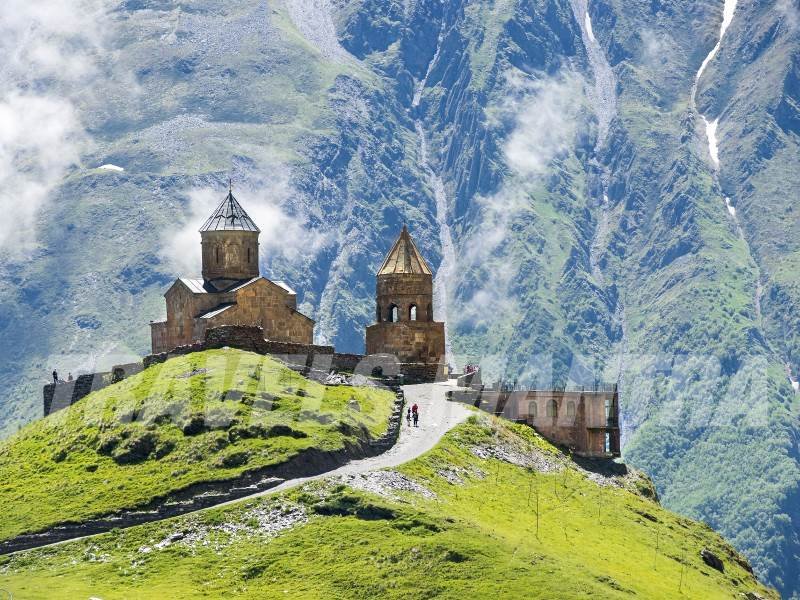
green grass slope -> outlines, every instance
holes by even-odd
[[[137,507],[166,494],[200,482],[231,479],[249,470],[280,464],[310,449],[337,451],[385,433],[394,398],[391,392],[368,387],[326,386],[307,380],[271,358],[237,350],[215,350],[177,357],[91,395],[69,409],[32,424],[0,445],[0,503],[5,507],[0,526],[0,538],[6,539],[21,533],[37,531],[67,520],[77,522],[123,509]]]
[[[652,490],[649,480],[633,472],[613,478],[585,471],[525,427],[512,425],[481,415],[454,429],[433,451],[395,470],[310,483],[296,490],[172,520],[128,529],[61,546],[0,558],[0,586],[23,598],[191,598],[208,597],[265,598],[607,598],[776,598],[775,593],[757,584],[740,555],[706,526],[672,514],[647,497]],[[702,549],[709,549],[724,562],[724,574],[707,566],[700,557]]]

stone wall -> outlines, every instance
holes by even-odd
[[[432,301],[433,288],[431,275],[419,274],[392,274],[390,275],[379,275],[377,279],[377,310],[376,318],[377,322],[391,321],[391,310],[393,306],[398,306],[398,321],[411,321],[410,310],[412,306],[416,306],[416,319],[422,321],[433,321],[433,310]]]
[[[402,374],[406,383],[432,381],[443,378],[443,365],[439,363],[402,363],[395,356],[386,354],[368,355],[337,353],[333,346],[328,346],[266,340],[262,328],[237,325],[229,325],[206,330],[205,341],[175,348],[169,352],[149,355],[143,359],[144,368],[163,362],[172,357],[210,349],[217,349],[228,347],[273,356],[294,367],[326,373],[332,371],[354,373],[366,376],[381,375],[392,379]]]
[[[569,448],[577,455],[599,457],[620,455],[620,434],[618,424],[618,391],[613,387],[606,390],[525,390],[505,391],[473,389],[448,391],[448,399],[469,404],[499,416],[529,424],[540,434],[551,442]]]
[[[306,344],[312,344],[314,321],[296,310],[296,297],[273,282],[262,278],[233,292],[219,293],[194,293],[180,279],[165,294],[167,313],[167,321],[151,323],[151,337],[153,354],[166,352],[175,347],[189,345],[204,339],[207,330],[226,325],[241,325],[262,327],[268,339]],[[224,304],[230,304],[229,309],[207,318],[197,318],[197,316],[208,312]]]
[[[136,363],[131,363],[123,365],[117,365],[112,368],[111,373],[111,383],[116,383],[140,372],[144,369],[143,365],[140,361]]]
[[[43,415],[47,416],[72,405],[92,392],[102,389],[111,383],[111,373],[81,374],[74,381],[48,384],[43,387]]]
[[[269,280],[263,278],[236,291],[235,296],[235,305],[218,315],[208,319],[195,319],[198,328],[194,339],[203,339],[205,330],[227,325],[244,325],[262,327],[265,337],[273,341],[290,342],[309,345],[313,344],[313,333],[314,321],[294,309],[296,298],[284,289]]]
[[[205,280],[224,279],[250,279],[259,276],[259,232],[247,231],[234,231],[230,230],[218,231],[201,231],[202,261],[202,275]]]
[[[445,350],[445,337],[444,324],[439,322],[417,321],[385,322],[370,325],[366,331],[366,350],[368,355],[379,354],[390,354],[396,356],[402,363],[438,363],[444,358]]]
[[[229,347],[271,356],[280,360],[300,372],[320,380],[331,371],[359,374],[368,377],[378,375],[407,384],[427,382],[444,379],[443,365],[439,363],[401,363],[395,356],[389,355],[368,356],[335,352],[334,347],[328,346],[268,340],[264,339],[264,331],[259,327],[228,325],[206,330],[204,341],[177,347],[169,351],[145,356],[142,362],[116,366],[108,373],[81,375],[74,382],[45,385],[43,391],[45,416],[72,405],[87,395],[112,383],[116,383],[153,365],[161,363],[173,357],[211,349]]]
[[[297,363],[297,357],[304,357],[302,361],[303,366],[311,367],[315,365],[315,359],[320,356],[332,356],[331,364],[336,356],[333,346],[326,346],[265,339],[263,328],[240,325],[224,325],[205,330],[204,341],[176,347],[167,352],[152,354],[145,357],[143,361],[144,368],[148,368],[154,364],[161,363],[172,357],[205,350],[229,347],[265,355],[275,355],[282,358],[287,357],[286,362]],[[340,355],[341,359],[336,363],[344,365],[352,364],[354,355]],[[288,357],[295,357],[294,361]]]

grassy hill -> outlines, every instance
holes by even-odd
[[[394,398],[392,392],[368,387],[328,387],[305,379],[271,358],[236,350],[213,350],[175,358],[91,395],[74,406],[34,423],[0,445],[0,502],[4,507],[4,516],[0,523],[0,539],[43,529],[66,520],[78,521],[144,505],[153,499],[200,482],[232,479],[244,472],[285,462],[307,450],[338,451],[381,436],[387,429]]]
[[[409,225],[425,257],[444,281],[448,334],[459,364],[471,361],[525,386],[620,380],[627,461],[651,474],[666,507],[713,525],[750,558],[760,574],[790,596],[800,594],[800,470],[798,399],[786,378],[785,365],[800,373],[800,212],[795,205],[800,189],[800,27],[795,1],[741,3],[721,47],[699,83],[696,111],[690,100],[698,69],[719,38],[722,0],[567,0],[366,2],[160,0],[116,2],[72,2],[64,14],[40,11],[0,20],[9,60],[0,82],[10,122],[42,122],[8,139],[5,189],[14,190],[4,231],[17,231],[27,245],[3,244],[0,265],[0,372],[6,393],[0,398],[0,438],[39,415],[39,389],[54,367],[63,373],[97,361],[98,370],[143,354],[149,346],[148,321],[163,317],[163,293],[177,275],[197,272],[200,249],[196,231],[232,177],[239,197],[262,229],[262,272],[297,289],[299,308],[317,321],[316,334],[342,351],[362,352],[364,327],[374,320],[374,274],[403,222]],[[718,123],[719,169],[712,163],[700,112]],[[443,238],[450,228],[456,260],[443,270]],[[49,122],[35,110],[43,102],[66,108]],[[62,56],[71,68],[42,71],[44,57]],[[36,160],[38,155],[62,157],[55,166]],[[120,172],[95,168],[108,162],[126,169]],[[41,130],[69,134],[58,137],[33,135]],[[611,118],[604,142],[599,122]],[[48,201],[29,202],[28,190]]]
[[[526,428],[479,415],[450,432],[435,449],[401,468],[308,483],[294,490],[159,523],[140,526],[52,548],[0,558],[0,586],[23,598],[165,598],[233,597],[240,598],[469,598],[526,597],[549,598],[777,598],[753,579],[743,558],[706,526],[667,512],[653,499],[650,481],[634,472],[613,476],[585,470]],[[723,561],[724,573],[707,566],[700,555],[705,548]]]

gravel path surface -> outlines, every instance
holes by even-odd
[[[380,469],[398,466],[419,456],[433,448],[446,432],[465,420],[473,411],[459,403],[449,402],[445,399],[445,393],[451,386],[446,383],[412,385],[403,387],[407,407],[418,404],[420,417],[418,427],[408,426],[404,417],[398,442],[390,449],[384,453],[374,457],[353,461],[337,469],[315,476],[288,480],[271,489],[227,503],[231,504],[255,497],[264,496],[296,487],[306,482],[329,477],[352,475]]]

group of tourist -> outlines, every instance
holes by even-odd
[[[71,382],[73,381],[73,377],[70,371],[68,374],[68,377],[66,381],[59,379],[59,378],[58,374],[56,369],[52,373],[53,380],[54,384],[58,384],[62,383]]]
[[[407,416],[407,422],[408,426],[411,426],[412,422],[414,427],[418,427],[419,415],[419,408],[416,402],[413,406],[408,408],[406,418]]]

